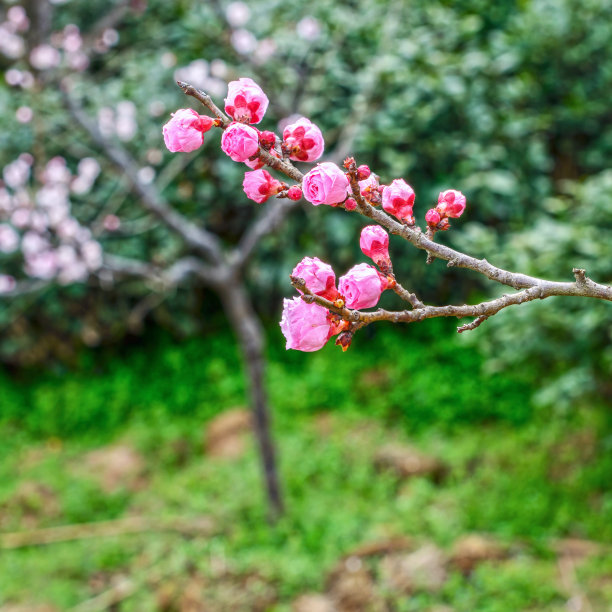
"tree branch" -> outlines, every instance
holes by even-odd
[[[492,265],[485,259],[478,259],[435,242],[424,235],[419,227],[408,226],[397,221],[385,212],[374,207],[361,196],[356,171],[356,163],[349,170],[349,180],[353,196],[357,203],[356,211],[360,214],[373,220],[393,234],[399,235],[417,247],[440,259],[447,261],[449,267],[459,267],[473,270],[492,280],[517,289],[537,287],[547,292],[546,297],[553,295],[565,295],[591,297],[612,301],[612,287],[596,283],[584,276],[584,271],[574,271],[580,281],[575,283],[550,281],[519,273],[514,273]]]
[[[612,288],[606,287],[609,293],[607,297],[599,295],[601,285],[590,282],[597,287],[593,293],[591,287],[583,287],[576,283],[556,283],[549,281],[541,281],[536,285],[513,294],[507,294],[492,300],[473,305],[454,305],[438,306],[426,305],[412,310],[394,311],[389,311],[382,309],[366,312],[337,306],[332,302],[320,296],[313,294],[306,286],[302,278],[291,277],[292,285],[303,293],[302,299],[310,303],[315,302],[354,324],[354,331],[377,321],[388,321],[396,323],[411,323],[431,318],[446,317],[478,317],[476,321],[458,328],[459,333],[476,328],[485,320],[508,306],[525,303],[537,299],[543,299],[555,296],[595,297],[612,301]]]

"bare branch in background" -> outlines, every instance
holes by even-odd
[[[89,135],[97,146],[103,151],[110,161],[120,169],[128,179],[133,190],[139,197],[141,204],[150,212],[159,218],[171,229],[181,236],[188,246],[202,253],[212,263],[220,263],[222,259],[222,250],[220,242],[215,235],[193,223],[169,206],[153,184],[145,184],[138,176],[139,166],[125,148],[103,136],[95,123],[89,118],[81,107],[64,91],[64,101],[71,115],[77,122]]]

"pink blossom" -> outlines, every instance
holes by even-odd
[[[221,141],[221,146],[223,150],[233,161],[244,162],[257,153],[259,149],[258,134],[256,129],[240,123],[232,123],[224,132]]]
[[[338,294],[335,285],[335,273],[330,265],[316,258],[305,257],[293,270],[292,275],[303,279],[308,289],[313,293],[328,298],[326,299],[335,300]]]
[[[395,179],[390,185],[385,187],[382,193],[382,205],[384,210],[409,224],[414,224],[413,208],[415,197],[414,190],[402,179]]]
[[[303,117],[284,128],[283,135],[283,139],[286,146],[290,153],[290,158],[297,161],[312,162],[320,158],[324,150],[324,140],[320,129],[307,118]]]
[[[333,205],[344,201],[348,194],[349,182],[344,172],[337,166],[330,162],[319,163],[303,177],[303,191],[305,199],[317,206],[322,204]]]
[[[204,138],[203,134],[209,130],[213,124],[212,118],[204,115],[200,115],[192,109],[180,109],[173,113],[171,118],[163,127],[163,134],[166,147],[172,152],[190,152],[199,148],[203,143]]]
[[[5,294],[11,292],[15,288],[16,284],[15,278],[9,275],[0,274],[0,294]]]
[[[236,121],[256,124],[260,122],[265,114],[269,103],[268,98],[259,86],[251,78],[241,78],[236,81],[231,81],[228,85],[228,93],[225,99],[225,111],[229,115]]]
[[[439,212],[435,209],[431,209],[427,211],[425,216],[425,220],[429,226],[433,226],[433,227],[437,226],[440,222],[442,218]]]
[[[308,304],[299,297],[295,297],[291,300],[285,299],[283,303],[283,312],[280,324],[282,332],[286,339],[286,349],[294,349],[307,352],[312,352],[320,349],[325,345],[331,334],[331,324],[328,318],[328,310],[315,303]]]
[[[378,266],[387,267],[391,264],[388,248],[389,244],[389,237],[387,232],[381,227],[377,225],[370,225],[363,228],[360,237],[360,247],[362,251],[366,256],[371,258]]]
[[[355,210],[357,207],[357,203],[355,199],[351,197],[350,197],[345,200],[344,205],[345,210],[350,212],[351,211]]]
[[[19,245],[19,236],[12,226],[5,224],[0,224],[0,252],[7,253],[11,253],[15,251]]]
[[[436,210],[443,216],[454,218],[460,217],[464,211],[466,206],[466,197],[459,191],[450,189],[440,193]]]
[[[345,303],[348,308],[369,308],[375,306],[378,302],[382,293],[386,286],[382,281],[377,270],[373,266],[363,263],[355,266],[339,279],[339,292],[345,299]]]
[[[243,181],[243,188],[248,198],[260,204],[266,201],[270,196],[275,195],[283,188],[281,182],[272,177],[267,170],[259,169],[250,172],[246,172]]]

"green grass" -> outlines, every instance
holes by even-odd
[[[189,580],[197,580],[213,610],[250,610],[267,591],[273,593],[264,609],[289,612],[291,600],[306,592],[324,592],[328,574],[345,554],[362,544],[396,536],[409,536],[419,543],[433,543],[449,554],[458,538],[472,532],[487,532],[511,551],[508,560],[480,564],[469,577],[452,568],[439,592],[417,591],[408,597],[376,587],[399,610],[426,610],[442,603],[460,611],[564,610],[570,595],[563,585],[552,541],[568,536],[612,544],[612,501],[609,415],[598,409],[577,409],[569,416],[531,412],[528,381],[518,375],[484,379],[479,373],[480,357],[436,324],[416,334],[382,333],[359,340],[347,355],[332,347],[312,356],[272,349],[269,376],[287,513],[274,528],[267,523],[256,452],[252,448],[235,460],[212,459],[203,452],[205,422],[222,410],[244,403],[238,356],[228,335],[176,345],[165,339],[133,349],[122,359],[100,356],[80,373],[25,375],[18,381],[2,380],[2,392],[13,402],[2,410],[0,461],[0,531],[12,531],[133,516],[211,517],[215,527],[212,537],[189,537],[161,532],[84,540],[6,551],[0,553],[0,603],[50,603],[63,611],[110,587],[113,577],[127,576],[141,586],[122,604],[121,611],[162,609],[161,598],[188,591]],[[374,467],[376,449],[390,442],[413,445],[449,466],[445,479],[436,483],[422,476],[404,481]],[[141,481],[106,492],[86,460],[89,453],[104,444],[129,444],[145,462]],[[575,565],[575,580],[595,610],[604,610],[612,595],[609,555],[598,553]],[[380,570],[378,559],[364,561],[374,577]]]
[[[531,414],[530,396],[533,381],[522,372],[485,377],[481,376],[482,358],[473,347],[464,345],[452,326],[439,321],[429,321],[408,330],[382,328],[376,333],[364,332],[344,355],[333,343],[313,355],[284,350],[284,343],[278,327],[270,329],[268,381],[271,399],[279,418],[291,418],[324,410],[376,415],[412,429],[435,425],[450,425],[501,421],[517,424],[528,422]],[[102,352],[85,354],[82,368],[77,372],[24,372],[12,377],[0,371],[0,423],[15,423],[21,431],[37,436],[110,436],[133,417],[145,419],[209,418],[226,407],[244,403],[244,386],[241,374],[241,360],[231,333],[223,332],[215,336],[174,343],[168,337],[158,334],[120,355]]]

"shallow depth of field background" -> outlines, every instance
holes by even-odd
[[[190,280],[169,292],[145,281],[48,283],[22,297],[0,297],[0,611],[100,610],[358,612],[362,611],[606,611],[612,609],[612,306],[594,301],[556,298],[503,311],[474,331],[458,336],[455,321],[429,321],[403,328],[382,323],[359,332],[347,354],[332,345],[315,354],[286,352],[278,324],[283,296],[291,295],[288,272],[306,254],[331,262],[339,275],[365,258],[357,248],[362,219],[341,210],[298,204],[280,229],[260,243],[246,271],[248,289],[266,330],[267,379],[286,513],[274,526],[268,522],[257,454],[252,440],[240,352],[216,294]],[[204,147],[190,155],[170,154],[164,147],[160,129],[174,109],[194,105],[173,83],[180,78],[208,91],[221,106],[228,80],[249,75],[264,88],[272,103],[260,128],[277,130],[278,122],[294,113],[306,115],[323,129],[328,155],[352,154],[388,181],[401,176],[415,188],[418,220],[446,187],[460,189],[468,197],[468,210],[440,240],[506,268],[557,280],[572,280],[571,267],[582,267],[597,282],[612,283],[612,4],[609,0],[349,2],[256,0],[252,2],[41,0],[0,5],[0,173],[24,152],[34,156],[34,170],[27,189],[37,190],[37,172],[58,155],[75,175],[84,156],[96,159],[101,171],[92,183],[71,193],[72,215],[92,229],[105,252],[164,265],[185,250],[175,236],[141,208],[123,176],[70,117],[60,91],[66,87],[104,134],[138,160],[141,179],[157,185],[171,205],[233,246],[259,210],[241,191],[244,168],[220,152],[218,133],[206,134]],[[430,303],[469,303],[503,291],[470,272],[451,269],[392,237],[391,254],[399,280]],[[61,64],[44,70],[31,65],[31,49],[46,43],[59,48]],[[20,251],[0,255],[0,273],[27,280]],[[7,12],[16,5],[25,7],[31,28],[15,33]],[[71,535],[47,544],[44,529],[74,525]],[[65,37],[79,30],[82,46],[68,52]],[[108,521],[108,534],[94,534],[100,521]],[[385,306],[402,306],[386,295]]]

